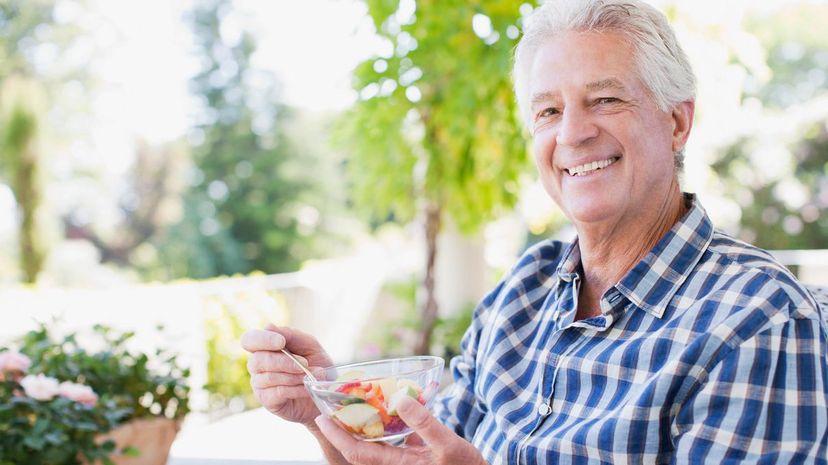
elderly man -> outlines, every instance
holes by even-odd
[[[405,449],[357,441],[319,415],[301,384],[301,374],[281,355],[271,352],[285,346],[304,357],[310,367],[328,366],[330,360],[314,338],[284,327],[249,331],[242,343],[252,354],[249,364],[254,391],[265,406],[278,416],[305,424],[316,435],[332,463],[386,464],[731,463],[828,463],[828,363],[826,326],[815,302],[790,273],[765,252],[716,231],[697,198],[680,190],[678,175],[694,112],[694,76],[663,14],[638,0],[551,0],[534,12],[516,52],[515,75],[517,99],[533,138],[534,157],[544,188],[577,228],[577,238],[570,244],[547,240],[531,248],[479,306],[451,367],[455,382],[439,402],[435,418],[414,401],[400,407],[400,415],[418,432],[417,440]]]

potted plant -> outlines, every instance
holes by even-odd
[[[15,368],[5,375],[0,406],[0,465],[42,464],[69,465],[100,462],[121,465],[163,465],[181,421],[188,411],[189,388],[186,383],[190,370],[179,367],[176,356],[159,349],[152,359],[146,354],[129,350],[126,343],[135,336],[132,332],[118,332],[99,324],[93,328],[92,339],[83,339],[89,345],[98,346],[95,351],[81,345],[76,332],[57,339],[44,324],[37,329],[29,332],[20,341],[19,353],[6,350],[6,368]],[[86,399],[85,403],[57,393],[50,397],[56,383],[78,399]],[[13,456],[6,446],[7,441],[24,455]],[[13,443],[8,434],[14,434],[21,441]]]
[[[88,461],[104,460],[117,450],[113,441],[99,441],[97,436],[114,428],[129,412],[117,409],[111,399],[99,400],[90,387],[75,383],[59,383],[57,379],[41,375],[27,375],[30,361],[25,355],[11,351],[2,351],[0,355],[0,439],[0,465],[40,464],[78,464],[82,458]]]

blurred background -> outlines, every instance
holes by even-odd
[[[511,52],[535,3],[518,0],[433,1],[395,0],[192,0],[188,1],[0,0],[0,343],[7,343],[45,321],[66,332],[100,323],[136,332],[136,348],[171,348],[191,369],[191,411],[174,445],[170,463],[232,463],[313,463],[321,458],[309,436],[260,410],[250,391],[239,335],[268,321],[293,325],[318,336],[337,362],[427,352],[449,357],[454,354],[475,304],[529,244],[547,238],[571,239],[575,232],[538,185],[511,91]],[[828,22],[828,0],[676,1],[653,1],[670,19],[698,75],[697,121],[686,152],[684,190],[697,193],[719,229],[773,251],[804,281],[828,285]]]

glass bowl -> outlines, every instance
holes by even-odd
[[[304,383],[319,410],[358,439],[366,441],[382,441],[397,445],[401,444],[412,431],[397,414],[396,407],[402,397],[412,397],[429,409],[438,389],[444,366],[444,359],[433,356],[416,356],[348,364],[327,368],[315,381],[306,376]]]

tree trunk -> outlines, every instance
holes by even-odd
[[[37,221],[37,211],[42,200],[42,194],[39,176],[39,161],[34,142],[37,136],[38,122],[35,112],[19,103],[13,103],[8,118],[2,122],[2,137],[0,137],[0,155],[3,163],[8,166],[12,189],[21,213],[19,235],[20,262],[24,281],[28,283],[34,283],[41,269],[45,255],[44,248],[39,233]]]
[[[14,193],[21,212],[21,220],[19,234],[20,258],[24,281],[28,283],[34,283],[41,270],[45,256],[45,252],[39,236],[39,229],[37,223],[37,211],[40,205],[42,195],[39,182],[37,160],[35,154],[25,151],[19,155],[18,163],[14,175]]]
[[[429,204],[426,209],[425,227],[426,245],[426,271],[423,282],[424,297],[421,308],[421,324],[415,348],[415,354],[424,355],[429,354],[432,334],[436,322],[438,311],[438,305],[435,294],[435,268],[437,248],[437,240],[442,214],[440,206],[435,204]]]

